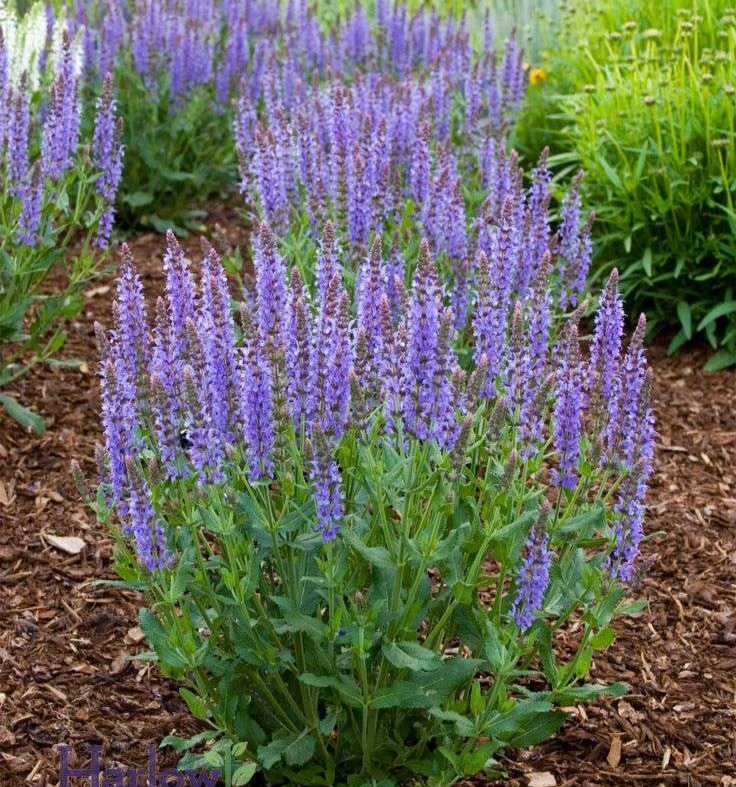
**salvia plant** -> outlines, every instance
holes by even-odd
[[[495,757],[506,745],[525,747],[545,739],[564,723],[566,706],[626,688],[586,682],[595,651],[611,644],[613,618],[642,608],[627,600],[635,578],[655,438],[642,318],[628,343],[615,271],[602,294],[590,331],[581,321],[584,303],[570,312],[561,254],[547,248],[521,288],[518,256],[507,255],[508,228],[490,228],[491,254],[479,248],[466,324],[457,330],[451,295],[424,240],[413,273],[392,267],[378,234],[364,247],[355,284],[345,277],[333,226],[324,227],[318,258],[290,266],[265,222],[254,238],[255,279],[235,309],[219,254],[206,243],[196,271],[171,234],[164,259],[166,288],[154,305],[148,304],[129,252],[124,249],[111,330],[97,326],[105,445],[100,454],[102,480],[93,506],[117,535],[116,565],[124,585],[145,590],[149,606],[139,620],[162,671],[182,682],[181,695],[206,729],[192,739],[168,738],[192,762],[221,767],[234,783],[246,783],[258,770],[268,782],[315,785],[424,783],[447,786],[470,774],[496,771]],[[308,283],[301,268],[315,271]]]
[[[57,55],[49,60],[38,90],[33,91],[31,78],[26,70],[17,76],[11,57],[21,57],[20,40],[16,30],[14,48],[9,50],[0,27],[0,176],[4,185],[0,194],[0,388],[22,376],[35,364],[52,358],[64,342],[62,319],[75,315],[80,309],[82,288],[93,276],[111,236],[115,213],[114,205],[122,167],[121,133],[109,76],[96,105],[89,138],[83,139],[81,89],[76,47],[70,35],[63,34]],[[13,417],[40,430],[44,422],[9,395],[0,394],[0,401]],[[52,273],[62,279],[49,288],[47,280]]]

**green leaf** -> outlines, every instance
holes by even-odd
[[[652,273],[652,252],[651,248],[647,247],[641,259],[642,266],[647,276],[651,279]]]
[[[137,191],[130,194],[126,194],[123,198],[126,203],[132,207],[142,207],[151,204],[155,197],[149,192]]]
[[[257,769],[257,764],[253,762],[249,762],[239,767],[232,775],[232,787],[241,787],[249,783],[255,774]]]
[[[299,680],[306,685],[322,688],[331,688],[336,690],[344,700],[355,706],[361,704],[360,691],[356,683],[349,677],[338,678],[333,676],[323,676],[310,673],[304,673],[299,676]]]
[[[283,734],[273,740],[269,745],[258,747],[258,756],[264,768],[269,771],[281,759],[290,767],[303,765],[310,760],[314,753],[315,747],[315,740],[309,733],[309,728],[299,733]]]
[[[723,349],[715,353],[704,366],[705,371],[712,372],[719,371],[735,364],[736,364],[736,353]]]
[[[591,537],[593,533],[603,525],[604,521],[604,510],[602,506],[595,506],[593,509],[583,512],[564,521],[562,525],[555,527],[552,537],[556,540],[559,535],[571,535],[575,537],[574,539],[563,539],[577,541],[581,539],[587,539]]]
[[[596,633],[591,639],[591,645],[594,650],[605,650],[614,641],[616,634],[613,628],[609,626],[606,626]]]
[[[492,621],[488,621],[486,629],[486,634],[483,641],[485,654],[492,668],[498,673],[502,672],[505,668],[507,657],[507,651],[500,637],[500,633],[495,625]]]
[[[279,608],[283,615],[284,624],[277,624],[277,630],[282,631],[287,631],[291,633],[302,632],[306,634],[313,640],[318,641],[325,639],[327,631],[327,627],[325,623],[296,609],[292,600],[283,596],[274,595],[269,597]]]
[[[588,684],[569,686],[554,692],[552,696],[553,702],[563,705],[567,705],[595,700],[605,695],[611,696],[615,698],[622,697],[629,691],[629,687],[625,684],[621,683],[615,683],[610,685],[598,684]]]
[[[463,737],[472,737],[475,733],[475,728],[472,720],[456,712],[445,710],[438,708],[433,708],[428,712],[433,716],[443,721],[452,723],[457,734]]]
[[[42,435],[45,431],[46,424],[43,418],[32,410],[22,405],[13,397],[5,394],[0,394],[0,402],[9,416],[25,429],[29,429],[37,435]]]
[[[388,570],[395,568],[394,564],[387,549],[383,547],[370,547],[366,545],[354,531],[350,529],[343,530],[341,537],[348,545],[365,559],[370,564],[379,569]]]
[[[186,659],[170,644],[167,633],[160,623],[148,609],[142,608],[139,613],[139,626],[146,636],[147,640],[154,650],[160,662],[170,667],[180,669],[186,667],[188,663]]]
[[[463,685],[467,683],[483,664],[482,660],[457,657],[445,661],[439,669],[428,672],[418,672],[409,681],[398,681],[378,691],[371,701],[371,706],[378,708],[400,707],[405,708],[425,708],[438,707],[450,697]]]
[[[729,300],[731,301],[726,301],[712,308],[699,323],[697,327],[698,331],[702,330],[707,326],[719,318],[736,312],[736,300]]]
[[[202,742],[216,737],[219,733],[214,730],[208,730],[188,738],[182,738],[175,735],[168,735],[159,743],[159,748],[169,746],[178,751],[185,751],[197,745]]]
[[[223,767],[224,761],[222,756],[217,750],[207,750],[202,756],[203,761],[209,766],[215,769],[219,769]]]
[[[209,716],[205,703],[202,699],[187,688],[183,687],[179,689],[180,696],[181,695],[194,717],[200,720],[206,720]]]
[[[673,355],[685,344],[688,338],[682,328],[672,339],[668,347],[667,351],[668,355]]]
[[[608,177],[615,187],[620,190],[623,188],[621,181],[616,171],[604,157],[601,155],[597,157],[598,161]]]
[[[692,313],[690,305],[683,301],[679,301],[676,308],[678,316],[680,320],[684,334],[688,341],[692,338]]]
[[[538,744],[553,735],[562,725],[567,717],[567,713],[557,710],[552,710],[549,703],[532,700],[524,700],[515,707],[510,714],[504,715],[497,723],[490,725],[489,734],[514,746],[522,748]]]
[[[430,671],[438,669],[442,663],[440,656],[436,653],[414,642],[405,641],[396,643],[387,643],[383,645],[382,650],[383,654],[391,664],[399,669],[408,669],[414,672]]]

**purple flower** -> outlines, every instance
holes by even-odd
[[[113,334],[113,341],[126,378],[139,387],[139,403],[143,395],[143,386],[147,377],[151,350],[145,300],[141,281],[134,264],[131,252],[126,243],[121,246],[121,272],[116,284],[116,297],[114,305],[115,327]]]
[[[410,194],[417,205],[421,207],[428,195],[430,184],[430,149],[429,145],[430,133],[430,124],[425,121],[414,138],[412,146],[412,153],[410,175]]]
[[[359,382],[368,401],[378,393],[377,389],[380,381],[380,372],[382,360],[382,341],[380,313],[377,307],[384,292],[382,261],[382,238],[377,235],[374,239],[368,257],[360,267],[356,293],[357,307],[357,330],[363,332],[365,344],[365,360]]]
[[[544,604],[544,598],[549,582],[549,578],[553,555],[549,548],[549,539],[544,529],[544,514],[532,529],[526,542],[526,553],[516,581],[516,589],[510,612],[520,630],[524,633],[531,627]]]
[[[92,145],[92,160],[99,173],[95,186],[96,191],[105,202],[107,206],[98,227],[96,243],[101,248],[105,248],[109,241],[114,215],[114,204],[122,174],[123,162],[123,146],[121,140],[122,131],[121,122],[116,122],[116,104],[113,94],[112,76],[108,74],[105,79],[102,95],[98,101]]]
[[[125,380],[119,373],[109,340],[100,324],[96,322],[95,327],[100,353],[101,420],[105,442],[105,452],[108,464],[106,470],[110,501],[116,505],[120,514],[124,515],[127,511],[126,496],[127,474],[125,463],[126,457],[133,451],[134,435],[137,424],[137,418],[133,402],[135,398]]]
[[[580,353],[577,324],[574,320],[569,320],[564,327],[561,339],[556,349],[558,367],[555,382],[554,422],[553,441],[558,457],[558,468],[552,474],[553,484],[572,491],[578,482],[577,467],[580,456],[580,442],[582,431],[585,402],[584,376]]]
[[[549,348],[549,339],[552,321],[552,302],[550,288],[551,255],[547,252],[543,257],[528,299],[525,305],[527,316],[527,333],[524,351],[522,378],[521,383],[522,389],[519,419],[523,458],[528,459],[542,440],[544,429],[544,405],[547,389],[547,371]]]
[[[288,378],[288,397],[292,418],[297,429],[301,428],[302,420],[307,415],[307,404],[309,396],[309,379],[311,364],[311,316],[306,289],[303,284],[298,267],[292,268],[288,310],[288,321],[286,327],[286,362]]]
[[[209,406],[213,439],[219,444],[225,446],[233,441],[233,418],[231,412],[233,376],[235,371],[232,367],[235,352],[234,337],[223,335],[223,324],[229,312],[229,303],[221,304],[216,290],[215,269],[220,263],[215,250],[209,247],[204,257],[200,279],[200,296],[196,321],[198,340],[202,350],[202,370],[204,390]],[[232,338],[233,344],[227,345]],[[222,313],[223,307],[227,312]]]
[[[618,290],[619,272],[614,268],[600,297],[595,320],[594,334],[590,352],[589,373],[589,386],[593,400],[604,407],[608,413],[608,422],[617,420],[617,409],[620,397],[620,386],[619,369],[624,322],[624,306]]]
[[[24,184],[27,182],[27,174],[29,170],[29,156],[28,152],[29,138],[29,101],[27,75],[23,74],[18,91],[9,91],[11,111],[7,136],[8,162],[8,175],[11,193],[18,198],[22,198]]]
[[[516,272],[516,289],[519,295],[524,296],[531,280],[549,247],[549,236],[548,213],[551,194],[549,186],[551,175],[547,166],[549,151],[546,147],[540,155],[537,166],[532,174],[532,183],[526,217],[526,237],[524,241],[524,253],[520,254],[519,261],[519,266]]]
[[[244,335],[242,354],[241,381],[241,399],[243,430],[251,479],[272,478],[274,469],[273,456],[276,440],[276,428],[274,414],[273,374],[269,354],[266,348],[266,338],[254,322],[247,305],[243,304],[240,309]]]
[[[162,525],[153,507],[150,489],[146,480],[135,461],[129,457],[126,462],[126,466],[129,483],[127,490],[128,502],[128,511],[123,523],[123,533],[133,536],[136,553],[141,563],[150,571],[164,568],[171,559],[166,547],[166,540]]]
[[[592,255],[591,229],[594,215],[590,215],[581,228],[581,212],[582,208],[580,190],[584,174],[581,170],[575,177],[563,201],[562,210],[562,219],[559,232],[559,270],[562,287],[560,298],[562,308],[568,306],[576,306],[580,295],[585,288]]]
[[[40,224],[44,189],[44,180],[41,168],[36,166],[31,179],[22,188],[21,197],[22,205],[20,215],[18,220],[17,241],[21,244],[28,246],[35,246],[38,240],[38,229]]]
[[[612,575],[628,583],[632,578],[636,559],[638,555],[643,534],[643,523],[645,511],[644,503],[653,469],[655,433],[653,410],[650,403],[651,399],[652,377],[651,370],[647,370],[637,409],[636,431],[633,441],[633,463],[618,492],[615,507],[618,514],[614,529],[615,535],[615,545],[609,561],[609,569]]]
[[[324,227],[318,250],[316,268],[316,284],[318,299],[323,301],[326,295],[328,286],[334,275],[339,273],[338,253],[336,240],[334,230],[332,223],[327,222]]]
[[[403,385],[403,417],[405,428],[419,439],[426,440],[434,439],[444,448],[452,447],[456,438],[455,421],[456,392],[451,376],[457,364],[452,348],[454,316],[451,309],[442,309],[442,294],[435,265],[430,255],[427,242],[423,239],[410,295]]]
[[[326,297],[319,305],[313,340],[307,409],[307,428],[310,433],[317,429],[327,437],[336,440],[342,436],[349,415],[350,381],[353,363],[353,354],[349,336],[348,297],[337,272],[328,285]]]
[[[193,349],[192,363],[184,365],[182,373],[184,396],[184,428],[182,432],[186,446],[186,453],[197,474],[198,484],[203,485],[209,481],[219,482],[223,477],[221,463],[224,456],[223,446],[217,441],[213,425],[203,360],[203,352],[201,346],[197,346],[196,328],[193,322],[188,321],[188,330],[191,336],[190,345]]]
[[[324,541],[331,541],[337,537],[344,512],[343,497],[340,473],[338,465],[332,455],[330,440],[318,430],[312,437],[309,466],[309,472],[316,508],[316,522],[315,529],[320,532]]]
[[[285,267],[283,259],[276,249],[276,241],[269,226],[264,221],[261,225],[255,242],[254,264],[256,275],[257,309],[258,328],[263,342],[270,352],[283,350],[286,308],[288,299]]]
[[[177,373],[180,375],[184,364],[190,360],[190,344],[187,323],[195,320],[195,292],[194,281],[183,251],[173,233],[169,230],[166,235],[167,245],[163,260],[166,277],[166,292],[170,314],[170,336],[172,361],[176,366]]]
[[[78,143],[80,119],[80,108],[78,82],[74,67],[74,56],[72,51],[69,33],[65,30],[63,34],[60,60],[57,74],[50,90],[49,104],[43,133],[42,152],[43,172],[58,181],[70,167]]]
[[[621,394],[617,418],[612,422],[610,431],[612,447],[616,446],[618,456],[628,469],[636,464],[636,453],[640,404],[646,373],[646,360],[643,345],[646,323],[645,315],[641,314],[621,367]]]
[[[477,365],[484,356],[488,364],[486,377],[481,392],[483,397],[490,398],[496,396],[496,382],[506,350],[508,314],[509,309],[507,297],[504,293],[504,274],[498,256],[492,265],[485,253],[481,250],[477,266],[477,288],[476,301],[473,318],[474,356]]]
[[[4,153],[9,136],[11,116],[11,93],[9,71],[8,53],[3,32],[0,27],[0,153]]]

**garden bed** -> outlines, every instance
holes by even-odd
[[[111,578],[111,541],[80,500],[68,465],[76,457],[87,475],[95,477],[94,446],[100,439],[93,320],[110,322],[111,279],[103,279],[87,290],[85,311],[71,328],[65,355],[83,360],[81,368],[39,368],[10,392],[36,405],[48,422],[46,435],[26,436],[6,416],[0,415],[0,678],[0,785],[55,785],[59,766],[54,744],[66,742],[82,753],[84,743],[104,742],[107,757],[128,764],[143,765],[148,743],[158,744],[169,732],[192,733],[196,728],[173,683],[167,682],[149,662],[128,662],[126,656],[146,649],[135,623],[139,601],[135,594],[93,584],[99,577]],[[656,374],[655,396],[658,430],[658,463],[646,527],[652,536],[643,547],[641,594],[651,606],[639,619],[619,621],[616,642],[595,660],[592,679],[627,681],[632,690],[625,698],[574,709],[562,731],[548,743],[519,754],[508,752],[502,763],[515,784],[544,783],[540,774],[550,772],[558,785],[620,785],[624,780],[645,784],[736,784],[736,703],[736,412],[734,408],[735,373],[705,374],[700,370],[708,355],[696,349],[668,359],[661,344],[649,348]],[[149,293],[162,288],[162,238],[148,234],[131,243]],[[69,554],[50,543],[51,535],[81,537],[86,544],[78,555]]]

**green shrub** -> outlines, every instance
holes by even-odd
[[[728,316],[736,312],[733,288],[736,271],[736,128],[734,123],[736,82],[736,14],[725,0],[655,3],[632,0],[625,3],[573,3],[560,23],[558,47],[545,58],[549,80],[542,91],[531,92],[532,107],[521,121],[518,142],[526,152],[551,141],[544,131],[535,145],[542,114],[555,137],[553,163],[584,168],[587,198],[597,213],[598,262],[601,275],[615,265],[621,269],[621,285],[632,305],[649,310],[651,330],[674,326],[679,329],[670,346],[673,351],[700,331],[718,352],[709,362],[712,369],[736,362],[736,323]]]

